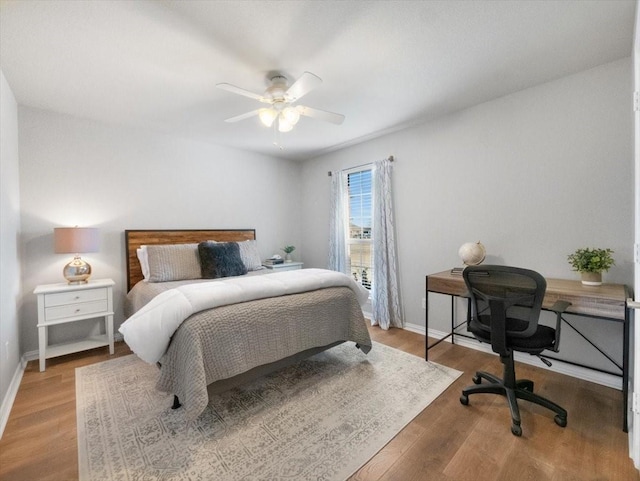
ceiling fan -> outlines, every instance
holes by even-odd
[[[227,83],[219,83],[215,87],[257,100],[270,106],[251,111],[225,120],[231,123],[243,120],[257,115],[262,123],[268,127],[275,126],[279,132],[289,132],[299,120],[301,115],[326,121],[340,125],[344,120],[344,115],[313,108],[302,105],[293,105],[300,99],[309,92],[320,85],[322,81],[319,77],[309,72],[304,72],[292,85],[288,86],[288,80],[283,74],[275,74],[270,79],[271,84],[262,95],[244,89]]]

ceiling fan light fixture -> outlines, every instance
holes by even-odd
[[[296,125],[300,118],[300,114],[299,113],[296,109],[295,107],[287,107],[282,111],[280,115],[289,123],[293,126]]]
[[[274,109],[270,108],[263,108],[259,110],[259,118],[262,124],[267,127],[271,127],[276,118],[277,118],[278,114]]]
[[[284,133],[291,131],[293,129],[294,125],[293,123],[289,122],[283,114],[278,115],[278,128],[279,132]]]

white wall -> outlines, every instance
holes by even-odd
[[[13,94],[2,72],[0,71],[0,274],[0,398],[2,408],[0,412],[0,436],[3,429],[9,406],[13,400],[11,390],[14,376],[18,370],[20,355],[18,308],[21,289],[20,285],[20,253],[18,245],[20,230],[19,158],[18,153],[18,107]]]
[[[425,275],[461,265],[456,250],[465,242],[482,240],[488,251],[487,263],[510,264],[536,269],[548,277],[578,279],[565,258],[578,247],[593,246],[613,248],[616,265],[605,276],[605,282],[633,283],[633,167],[632,80],[630,59],[625,59],[531,88],[446,117],[317,158],[303,165],[303,242],[307,266],[326,266],[330,186],[326,171],[349,167],[394,155],[394,183],[400,278],[406,322],[424,328],[424,312],[420,303],[425,294]],[[578,319],[579,324],[595,334],[604,346],[621,356],[622,326],[613,324],[607,329],[596,321]],[[610,365],[573,337],[569,329],[563,331],[562,355],[610,369]],[[449,318],[449,297],[431,295],[430,328],[446,331]]]
[[[57,226],[94,226],[100,228],[102,245],[99,253],[83,255],[92,266],[94,278],[109,277],[115,279],[116,327],[123,321],[122,303],[126,288],[126,269],[124,249],[124,229],[255,228],[261,254],[266,257],[285,244],[300,246],[300,167],[297,163],[159,134],[149,131],[113,126],[20,106],[19,117],[20,141],[20,184],[22,204],[23,294],[21,314],[23,349],[28,352],[37,349],[36,300],[32,292],[37,284],[63,282],[61,271],[71,256],[53,253],[53,228]],[[76,323],[51,330],[51,343],[84,335],[93,326]]]

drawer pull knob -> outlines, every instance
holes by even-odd
[[[79,300],[80,298],[80,296],[75,296],[75,300]]]
[[[81,312],[80,311],[79,307],[78,309],[75,310],[75,313]]]

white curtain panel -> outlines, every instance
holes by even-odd
[[[343,179],[343,174],[339,171],[334,171],[331,176],[331,191],[329,252],[328,267],[329,269],[348,274],[348,263],[346,249],[345,207],[347,202]]]
[[[388,158],[374,163],[373,180],[373,196],[374,200],[373,213],[373,248],[374,256],[373,267],[372,302],[373,314],[372,324],[377,325],[386,330],[390,327],[404,327],[401,309],[398,276],[392,196],[391,179],[391,162]]]

